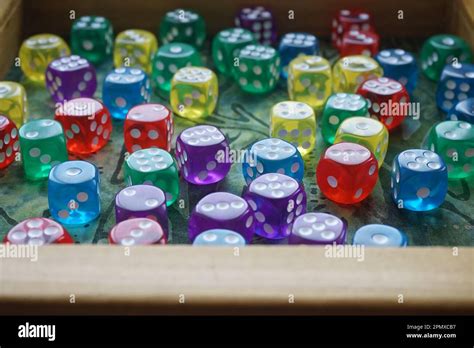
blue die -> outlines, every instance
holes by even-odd
[[[149,102],[151,92],[149,80],[147,76],[142,70],[135,68],[125,68],[121,67],[115,69],[107,75],[104,82],[102,95],[104,104],[108,109],[113,117],[119,119],[125,119],[128,112],[133,106]]]
[[[436,103],[441,110],[447,113],[460,101],[466,100],[467,98],[474,97],[474,64],[460,63],[456,64],[447,64],[442,71],[440,80],[437,87],[436,98]]]
[[[53,218],[62,224],[67,225],[83,225],[97,218],[100,213],[99,173],[95,165],[84,161],[67,161],[53,167],[49,174],[48,189],[48,195],[49,209]]]
[[[406,247],[408,243],[407,235],[401,231],[393,227],[385,225],[377,224],[370,224],[360,227],[356,232],[353,239],[353,245],[362,245],[372,247]]]
[[[468,122],[474,125],[474,98],[469,98],[456,104],[448,113],[446,119],[451,120],[457,121],[456,120]]]
[[[418,149],[409,149],[396,156],[393,162],[391,177],[391,191],[393,200],[400,209],[406,209],[414,211],[428,211],[436,208],[444,202],[448,186],[448,178],[447,167],[441,157],[434,152],[428,150]]]
[[[288,33],[283,36],[280,42],[279,48],[279,52],[281,59],[281,64],[282,68],[281,72],[281,76],[283,79],[287,79],[288,73],[288,66],[291,61],[292,60],[301,54],[306,55],[319,55],[320,50],[319,45],[318,39],[313,35],[306,33]]]
[[[387,49],[379,52],[375,58],[383,69],[385,77],[388,77],[398,81],[404,85],[410,95],[412,94],[416,86],[418,74],[416,62],[415,58],[413,54],[402,49]]]
[[[211,229],[203,232],[198,235],[195,239],[193,243],[194,246],[227,246],[231,247],[244,246],[245,244],[245,240],[240,234],[230,230],[224,229]]]
[[[245,152],[242,166],[242,170],[245,181],[249,184],[253,180],[262,174],[271,173],[275,173],[284,174],[291,177],[300,182],[302,181],[304,173],[304,165],[302,157],[297,148],[291,144],[281,139],[275,138],[266,138],[252,144]]]

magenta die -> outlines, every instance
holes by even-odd
[[[222,192],[215,192],[207,195],[199,201],[191,215],[189,222],[189,227],[188,231],[190,240],[193,241],[201,232],[212,229],[228,229],[236,232],[243,236],[247,243],[251,243],[254,233],[254,214],[245,200],[240,197],[230,193]]]
[[[56,102],[61,102],[82,97],[92,98],[96,90],[97,84],[95,68],[85,59],[75,55],[66,57],[60,58],[53,61],[48,65],[46,72],[46,86],[51,95],[52,99]]]
[[[235,18],[235,26],[250,30],[253,34],[256,40],[262,44],[267,45],[274,45],[277,41],[277,35],[275,21],[271,12],[267,9],[261,6],[254,7],[248,7],[241,9]]]
[[[292,231],[289,237],[289,244],[311,244],[315,245],[338,244],[344,244],[345,242],[347,231],[347,224],[337,217],[326,213],[307,213],[298,217],[293,224]]]
[[[231,167],[231,163],[227,158],[230,150],[228,142],[224,135],[219,129],[214,126],[208,125],[200,125],[183,130],[177,138],[175,151],[179,169],[182,176],[186,181],[192,184],[203,185],[212,184],[220,181],[225,178]]]
[[[269,173],[260,176],[251,182],[243,196],[255,213],[256,224],[255,231],[260,236],[270,239],[281,239],[289,236],[294,219],[302,214],[306,212],[306,194],[303,186],[294,179],[286,175],[275,173]]]
[[[168,239],[168,219],[165,195],[161,189],[155,186],[149,185],[133,185],[123,189],[116,195],[115,202],[116,223],[133,218],[147,218],[159,222],[163,229],[167,239]]]

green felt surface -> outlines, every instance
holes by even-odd
[[[340,206],[326,199],[320,192],[315,182],[315,167],[321,152],[325,147],[319,129],[316,150],[305,160],[305,188],[308,195],[308,211],[329,212],[347,220],[349,225],[348,241],[352,241],[353,233],[362,225],[372,223],[388,224],[407,232],[410,245],[473,245],[474,200],[471,195],[474,184],[465,180],[450,182],[447,198],[441,207],[431,212],[419,213],[398,210],[389,196],[391,163],[395,155],[406,148],[419,148],[431,126],[444,117],[436,107],[434,99],[436,85],[421,75],[413,100],[420,103],[422,117],[418,120],[407,119],[401,128],[390,134],[389,149],[384,163],[380,169],[379,180],[371,196],[362,202],[352,206]],[[275,103],[288,99],[285,84],[281,83],[275,91],[268,95],[258,96],[244,94],[230,79],[219,76],[219,101],[216,111],[204,121],[219,127],[230,139],[232,149],[243,149],[256,140],[269,136],[269,110]],[[79,243],[106,243],[107,234],[115,223],[113,197],[124,186],[122,165],[124,160],[123,133],[122,122],[114,122],[114,130],[110,143],[98,153],[84,159],[94,163],[99,167],[102,181],[101,186],[102,213],[97,220],[83,227],[67,228]],[[49,216],[47,200],[47,181],[30,183],[25,180],[21,163],[16,162],[7,169],[0,172],[0,237],[19,221],[34,216]],[[181,182],[181,205],[176,204],[168,209],[172,228],[171,243],[187,243],[187,219],[192,208],[203,194],[218,190],[241,194],[244,186],[240,164],[234,164],[231,171],[224,181],[211,187],[193,187]],[[19,69],[14,67],[4,79],[23,82],[28,94],[30,119],[41,118],[53,118],[54,106],[46,90],[25,82]],[[396,41],[386,40],[384,47],[400,47],[418,53],[421,41]],[[103,77],[112,67],[111,62],[98,67],[99,85],[95,97],[100,99]],[[196,123],[175,116],[175,139],[181,130]],[[337,57],[336,52],[324,41],[322,54],[333,62]],[[168,104],[167,97],[153,95],[152,101]],[[256,238],[255,243],[269,243],[261,238]],[[209,57],[208,47],[203,53],[204,58]],[[206,58],[208,66],[212,68],[212,62]]]

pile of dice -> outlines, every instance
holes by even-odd
[[[167,243],[169,236],[168,209],[180,196],[180,179],[192,185],[209,185],[224,180],[233,164],[221,157],[230,150],[225,133],[204,121],[216,108],[219,93],[217,74],[203,65],[200,53],[206,39],[205,21],[194,11],[178,9],[164,15],[158,30],[160,48],[154,33],[133,28],[119,33],[114,40],[112,24],[102,16],[87,16],[76,19],[71,30],[71,51],[64,39],[52,34],[35,35],[24,41],[19,53],[23,74],[34,83],[44,84],[57,106],[54,119],[38,119],[27,122],[27,100],[24,86],[13,82],[0,82],[0,170],[5,168],[20,156],[27,180],[48,179],[49,207],[52,219],[31,218],[12,228],[5,238],[7,242],[32,244],[71,243],[72,239],[63,226],[85,225],[100,215],[100,176],[95,164],[81,160],[68,160],[68,154],[88,156],[106,147],[112,132],[112,119],[123,120],[124,144],[129,154],[124,163],[125,186],[115,197],[116,224],[110,232],[109,243],[126,245]],[[276,20],[268,8],[258,7],[241,9],[235,18],[235,27],[220,31],[212,41],[213,64],[218,74],[230,77],[244,93],[265,94],[286,82],[289,98],[274,105],[270,112],[269,138],[258,140],[246,149],[241,171],[246,184],[242,197],[226,192],[212,192],[198,201],[189,219],[189,238],[196,245],[219,245],[238,246],[251,243],[255,234],[268,239],[288,239],[289,244],[341,244],[346,242],[347,222],[331,214],[306,212],[307,195],[303,186],[304,158],[314,150],[317,132],[316,114],[321,116],[321,134],[328,146],[319,159],[316,170],[316,181],[322,193],[329,199],[343,205],[359,203],[370,195],[375,185],[389,145],[389,133],[400,126],[409,115],[407,106],[416,86],[418,72],[414,54],[399,48],[379,50],[379,38],[369,13],[361,10],[340,10],[332,21],[332,43],[339,50],[340,58],[333,66],[321,56],[318,38],[310,33],[285,33],[277,44]],[[449,179],[472,178],[474,173],[474,69],[471,50],[464,40],[454,35],[436,35],[427,40],[421,49],[421,69],[428,78],[438,82],[436,102],[447,118],[431,129],[426,149],[406,149],[393,160],[390,188],[394,203],[401,209],[423,211],[435,209],[444,202]],[[376,246],[406,246],[408,240],[404,233],[390,226],[366,225],[356,231],[353,243]],[[94,98],[97,86],[95,66],[113,58],[115,67],[104,79],[101,101]],[[174,115],[197,121],[199,125],[182,130],[173,145]],[[169,97],[169,106],[150,102],[152,92]]]

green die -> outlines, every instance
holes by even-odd
[[[55,165],[68,160],[65,137],[60,123],[56,121],[47,119],[39,119],[27,123],[22,126],[19,131],[22,160],[26,178],[30,180],[37,180],[47,178],[51,168]]]
[[[187,10],[181,9],[177,9],[169,12],[168,11],[162,20],[159,29],[159,38],[161,43],[165,44],[173,42],[187,43],[199,49],[203,46],[206,36],[206,32],[205,23],[202,17],[197,13]]]
[[[147,184],[156,186],[162,189],[165,193],[167,206],[173,204],[179,196],[179,183],[178,170],[175,162],[173,158],[167,151],[156,148],[148,148],[133,152],[126,160],[124,165],[125,181],[128,185],[132,185]]]
[[[474,174],[474,127],[469,123],[461,121],[444,121],[433,127],[430,133],[428,141],[428,145],[430,149],[440,155],[443,159],[447,166],[449,179],[473,178]]]
[[[171,80],[174,74],[180,69],[184,67],[195,66],[202,66],[201,57],[194,47],[190,45],[181,43],[170,43],[159,48],[153,59],[152,72],[152,81],[154,84],[157,91],[169,92],[171,88]]]
[[[85,58],[94,64],[99,64],[111,57],[113,45],[113,28],[109,20],[104,17],[98,16],[83,16],[74,21],[71,31],[71,48],[73,53]]]
[[[240,50],[238,57],[238,64],[233,64],[233,75],[237,83],[243,91],[254,94],[265,93],[274,89],[279,79],[280,73],[280,58],[278,52],[273,48],[269,46],[259,45],[247,45]]]
[[[240,28],[230,28],[220,32],[214,37],[212,45],[212,55],[214,63],[218,71],[223,74],[228,75],[232,75],[232,68],[234,65],[234,59],[238,56],[240,49],[248,45],[256,42],[252,33],[248,30]]]
[[[421,52],[421,64],[422,70],[427,77],[437,82],[445,65],[449,64],[466,62],[468,63],[472,61],[472,52],[468,44],[461,38],[454,35],[443,34],[430,37],[423,45]]]
[[[363,97],[357,94],[345,93],[338,93],[331,96],[326,103],[322,115],[322,135],[325,141],[330,144],[334,143],[336,133],[339,126],[345,119],[356,116],[369,116],[368,109],[368,101]]]

